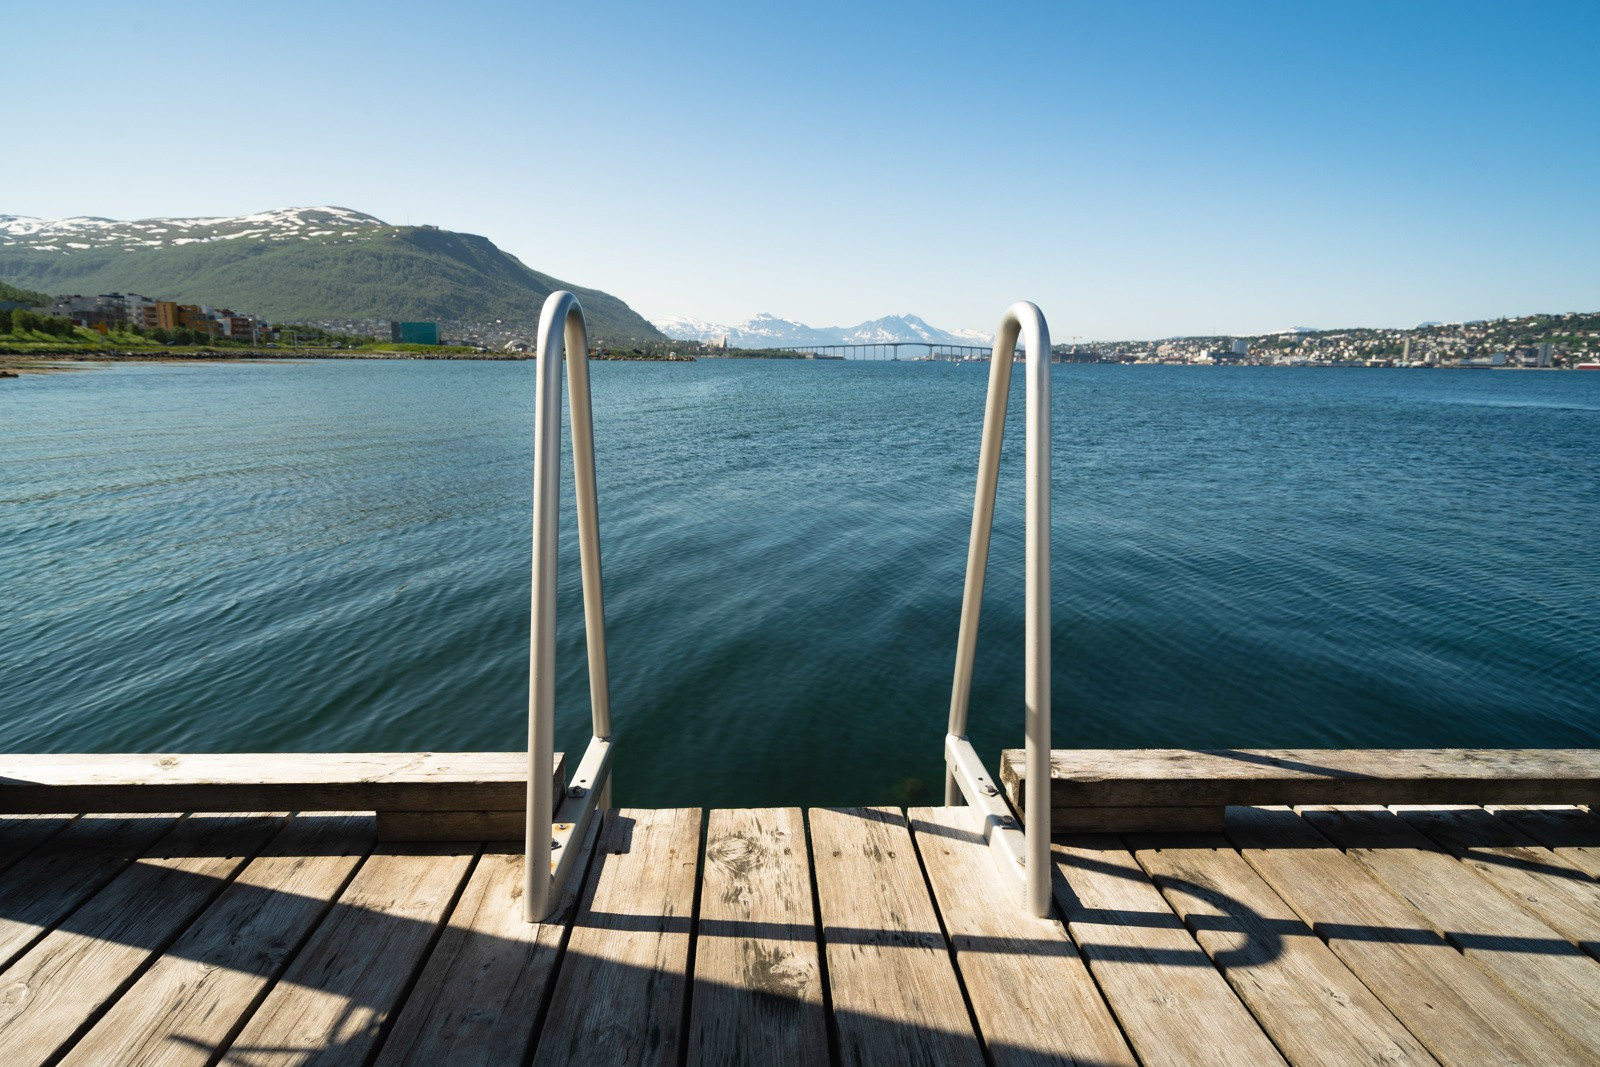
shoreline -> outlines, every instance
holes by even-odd
[[[341,360],[534,361],[536,357],[528,353],[424,353],[405,351],[362,352],[330,349],[199,349],[174,352],[148,352],[127,350],[95,351],[66,349],[23,353],[0,352],[0,376],[11,377],[26,373],[43,373],[88,368],[68,366],[62,364],[299,362],[309,360]],[[680,355],[656,356],[608,353],[589,356],[592,362],[629,362],[680,363],[695,362],[693,357]]]

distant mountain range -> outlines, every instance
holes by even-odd
[[[283,208],[237,217],[167,218],[121,221],[89,216],[52,220],[0,214],[0,280],[51,294],[129,292],[183,302],[227,307],[279,321],[374,319],[536,322],[544,297],[554,290],[569,289],[580,297],[594,338],[609,340],[660,340],[663,335],[616,296],[556,279],[530,268],[483,237],[424,226],[396,226],[346,207]]]
[[[654,326],[670,338],[697,341],[713,341],[726,336],[733,347],[760,348],[901,342],[921,342],[939,345],[991,345],[993,336],[975,331],[946,331],[934,327],[916,315],[894,315],[864,322],[852,327],[815,327],[763,313],[736,325],[723,325],[682,317],[654,321]]]

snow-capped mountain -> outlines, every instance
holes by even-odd
[[[938,345],[988,345],[992,343],[992,335],[969,330],[949,331],[938,329],[916,315],[895,315],[867,321],[852,327],[815,327],[763,313],[736,325],[721,325],[684,317],[668,318],[652,323],[670,337],[683,340],[712,341],[726,336],[733,347],[754,348],[848,344],[877,344],[895,342],[920,342]]]
[[[119,246],[129,251],[240,239],[276,240],[373,236],[371,232],[388,225],[376,217],[341,207],[322,206],[282,209],[235,217],[165,218],[125,221],[96,217],[49,219],[0,214],[0,246],[20,246],[39,251],[71,252]]]
[[[50,293],[139,293],[166,300],[235,308],[276,321],[433,320],[472,324],[533,322],[549,292],[569,288],[581,298],[592,338],[612,341],[659,340],[662,336],[618,297],[538,272],[485,237],[428,226],[394,225],[366,213],[335,206],[285,208],[232,217],[158,218],[124,221],[88,216],[52,220],[0,213],[0,275],[8,284]]]

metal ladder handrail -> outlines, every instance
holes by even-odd
[[[554,910],[596,809],[609,802],[612,747],[586,323],[580,303],[572,293],[560,290],[548,296],[541,311],[536,349],[535,442],[533,500],[532,603],[530,647],[529,748],[523,911],[526,922],[543,921]],[[558,811],[553,796],[556,604],[561,462],[561,367],[565,355],[570,393],[570,418],[593,735]]]
[[[1041,309],[1029,302],[1018,302],[1004,312],[992,354],[947,736],[945,804],[952,805],[963,799],[983,816],[982,831],[1006,883],[1021,881],[1024,908],[1033,916],[1046,917],[1050,909],[1050,617],[1050,473],[1050,339]],[[1024,805],[1026,833],[1019,831],[1006,801],[966,736],[971,686],[1013,360],[1019,334],[1026,347],[1025,508],[1025,717],[1026,773]]]

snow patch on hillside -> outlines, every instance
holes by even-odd
[[[60,251],[62,245],[79,250],[110,247],[153,248],[245,238],[269,240],[303,237],[366,237],[387,224],[373,216],[337,206],[283,208],[237,217],[160,218],[126,221],[90,216],[50,219],[0,214],[0,244],[24,246],[39,251]]]

